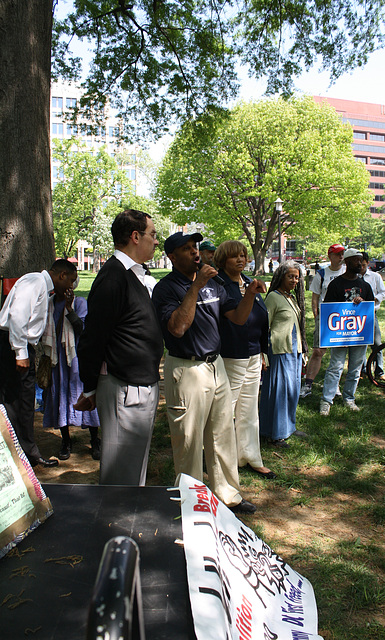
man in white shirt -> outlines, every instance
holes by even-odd
[[[382,343],[381,333],[377,316],[377,312],[383,299],[385,298],[385,287],[381,276],[379,273],[372,271],[368,268],[369,261],[369,257],[366,252],[362,252],[362,263],[361,274],[365,281],[369,283],[373,291],[375,299],[375,318],[374,343],[371,347],[372,351]],[[381,350],[376,357],[375,377],[381,380],[385,380],[385,376],[383,368],[383,355]],[[366,363],[364,359],[363,368],[365,371]]]
[[[40,464],[46,467],[57,466],[58,461],[53,459],[47,460],[43,458],[34,440],[34,431],[33,427],[35,396],[35,347],[42,335],[46,326],[49,294],[55,292],[63,294],[72,287],[77,275],[76,267],[69,261],[60,259],[55,262],[49,271],[29,273],[18,279],[8,295],[0,314],[0,403],[4,405],[20,444],[32,465]]]
[[[319,347],[319,309],[320,303],[324,300],[328,286],[332,280],[345,272],[346,267],[343,262],[344,252],[344,248],[341,244],[337,243],[330,246],[328,250],[328,257],[330,261],[330,265],[323,269],[319,269],[315,275],[310,287],[312,294],[312,309],[315,320],[315,327],[313,341],[313,350],[312,355],[307,365],[305,382],[302,387],[300,393],[300,397],[304,398],[312,393],[312,384],[320,369],[322,359],[328,349]],[[341,395],[338,389],[337,395]]]

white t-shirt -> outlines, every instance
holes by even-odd
[[[367,270],[363,277],[365,281],[369,283],[373,291],[375,298],[375,310],[378,310],[383,299],[385,299],[385,288],[384,283],[380,274],[367,269]]]
[[[319,303],[323,302],[329,283],[337,277],[342,274],[346,271],[346,265],[342,264],[340,268],[336,271],[334,271],[329,267],[324,268],[324,278],[321,285],[321,276],[319,272],[316,273],[310,286],[310,290],[314,293],[320,296]]]

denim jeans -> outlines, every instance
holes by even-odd
[[[382,344],[381,332],[378,321],[377,314],[375,315],[374,332],[374,343],[371,347],[372,352],[378,345]],[[377,355],[376,362],[375,370],[374,372],[376,376],[382,375],[384,373],[383,366],[383,354],[381,350]],[[363,368],[366,369],[366,356],[363,361]]]
[[[356,390],[359,380],[362,363],[366,352],[366,345],[362,346],[334,347],[330,349],[331,354],[329,366],[325,374],[322,399],[332,404],[337,390],[344,366],[346,355],[348,355],[348,369],[342,394],[344,400],[354,400]]]

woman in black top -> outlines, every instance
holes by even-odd
[[[222,316],[220,323],[221,345],[221,352],[231,387],[238,456],[238,465],[242,467],[247,465],[260,475],[269,479],[276,478],[274,472],[264,466],[260,452],[259,431],[258,399],[262,365],[265,366],[263,353],[267,353],[268,333],[268,314],[261,296],[257,293],[253,308],[246,323],[241,326],[233,323]],[[218,268],[226,289],[231,297],[238,301],[241,299],[251,279],[242,273],[247,259],[247,250],[244,244],[238,241],[226,241],[217,248],[214,257],[214,262]]]

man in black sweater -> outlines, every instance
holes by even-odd
[[[102,437],[100,484],[117,485],[145,485],[149,449],[158,401],[159,362],[163,352],[162,333],[145,282],[145,270],[141,263],[151,259],[158,244],[154,224],[148,214],[131,209],[118,214],[111,228],[115,249],[114,255],[103,266],[93,284],[88,299],[88,313],[78,347],[79,373],[85,388],[74,408],[81,410],[90,410],[96,405],[101,425]]]

